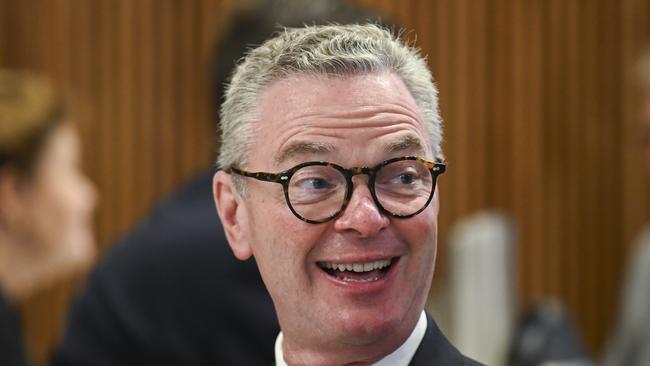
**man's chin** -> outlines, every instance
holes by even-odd
[[[336,337],[336,339],[340,339],[344,343],[353,346],[369,346],[384,343],[388,340],[394,340],[399,333],[406,333],[407,337],[409,332],[404,327],[403,318],[397,316],[389,317],[385,313],[373,315],[367,312],[356,317],[352,314],[348,314],[349,316],[348,321],[341,321]]]

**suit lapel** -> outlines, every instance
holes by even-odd
[[[413,358],[408,366],[452,365],[463,365],[464,359],[460,353],[446,338],[440,330],[434,320],[427,313],[427,329],[423,338]]]

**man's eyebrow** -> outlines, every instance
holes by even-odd
[[[303,154],[323,154],[332,152],[335,150],[333,146],[329,144],[323,143],[309,142],[299,141],[289,144],[278,153],[277,153],[274,159],[276,164],[279,164],[295,156]]]
[[[421,139],[415,136],[407,135],[397,140],[392,142],[387,146],[386,150],[390,153],[399,152],[407,150],[419,150],[423,152],[425,151],[425,146]]]

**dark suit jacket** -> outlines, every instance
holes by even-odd
[[[23,350],[22,337],[18,315],[14,307],[9,304],[4,298],[0,291],[0,365],[5,366],[23,366],[27,364]]]
[[[125,365],[211,365],[269,365],[274,359],[274,342],[279,330],[272,302],[264,286],[254,261],[241,262],[234,257],[227,243],[216,213],[211,191],[212,172],[207,172],[176,193],[154,210],[149,218],[110,250],[90,278],[86,287],[72,306],[63,342],[54,359],[54,366],[79,365],[110,366]]]
[[[412,366],[454,366],[458,365],[469,366],[477,366],[481,364],[464,356],[451,344],[440,330],[434,320],[427,314],[427,330],[414,356],[409,365]]]

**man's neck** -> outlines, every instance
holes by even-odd
[[[382,344],[373,344],[372,347],[365,346],[348,346],[334,350],[324,351],[323,347],[306,348],[293,348],[291,342],[287,342],[282,333],[279,334],[275,344],[276,366],[325,365],[337,365],[344,366],[348,365],[361,366],[407,365],[421,342],[427,327],[426,313],[423,310],[416,320],[416,324],[410,327],[410,332],[399,338],[394,338],[394,334]]]

